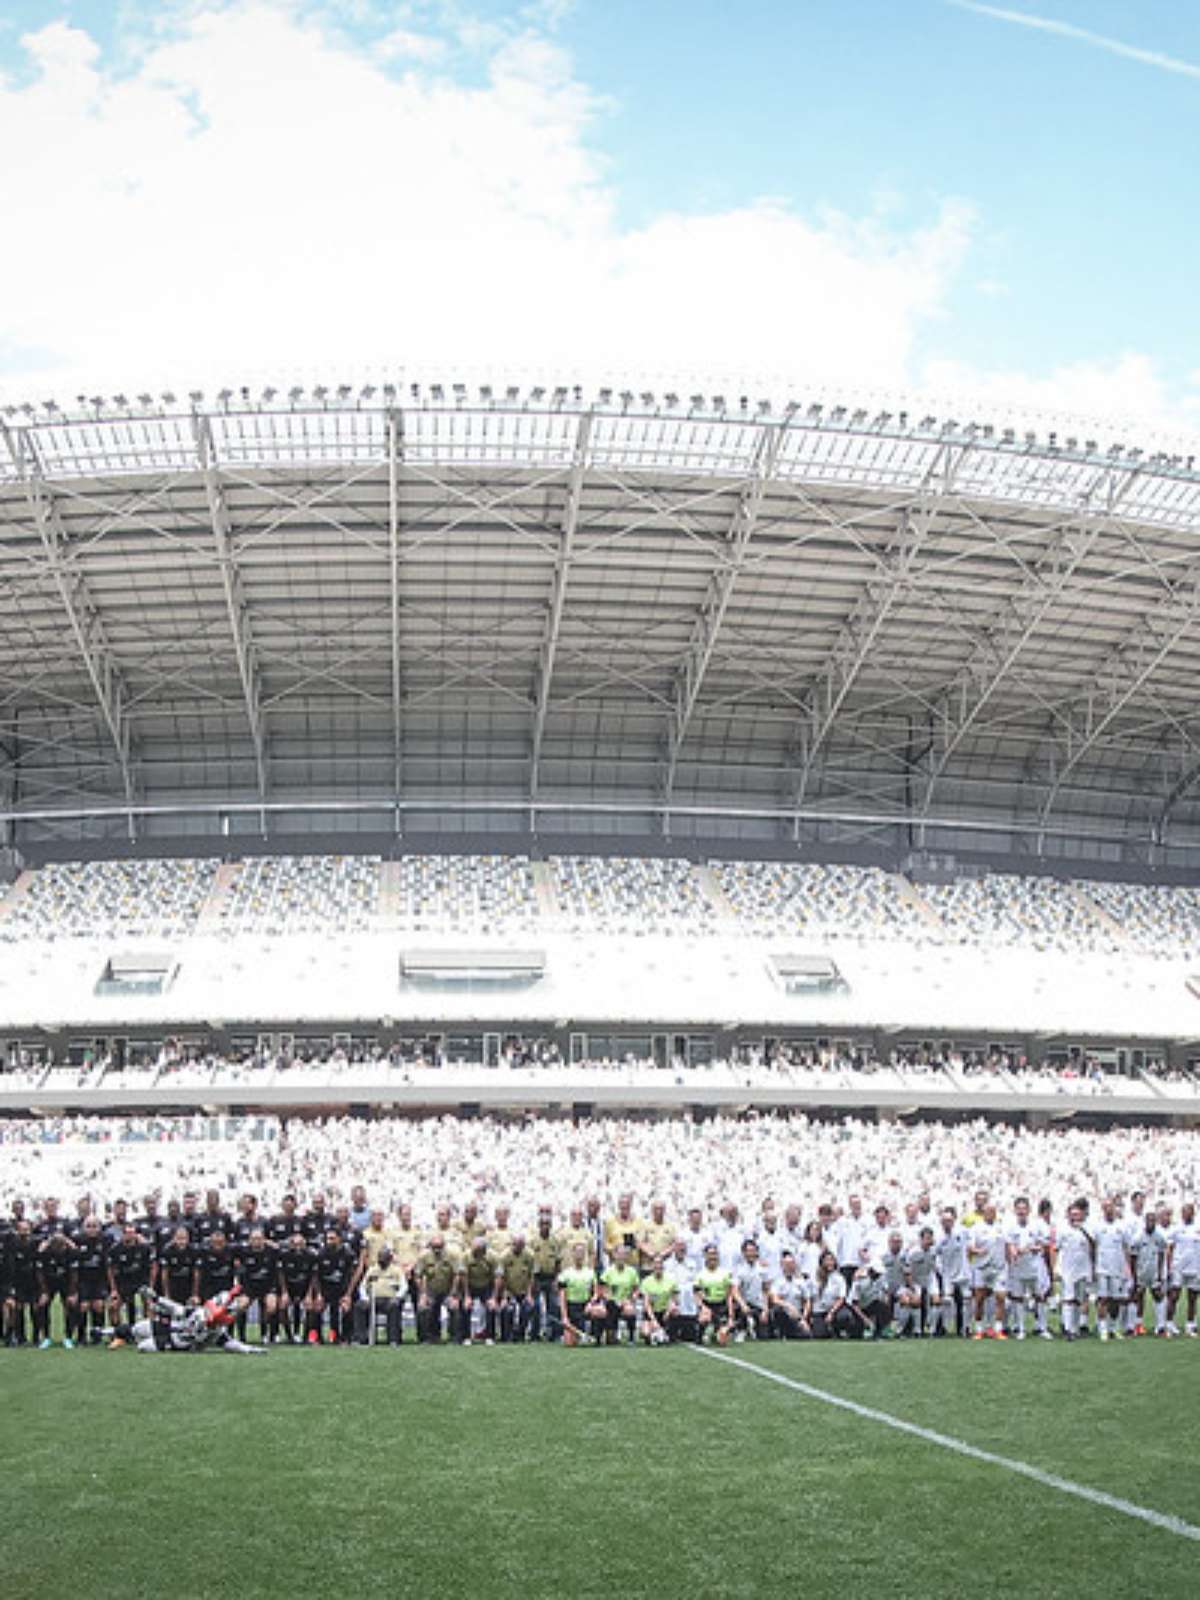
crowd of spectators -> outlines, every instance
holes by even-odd
[[[741,927],[756,934],[782,936],[803,933],[820,938],[847,938],[863,940],[930,939],[933,930],[897,876],[877,868],[809,863],[714,861],[710,866]]]
[[[950,884],[923,886],[921,893],[942,924],[950,942],[991,947],[1026,947],[1075,953],[1116,949],[1114,934],[1072,884],[1057,879],[1006,874],[989,874],[975,878],[961,878]]]
[[[531,1222],[539,1205],[548,1203],[563,1215],[587,1193],[610,1205],[621,1191],[661,1198],[676,1217],[697,1205],[712,1215],[728,1202],[756,1211],[768,1195],[811,1214],[832,1194],[859,1192],[895,1207],[924,1190],[961,1207],[980,1185],[1004,1197],[1029,1192],[1062,1207],[1077,1193],[1141,1190],[1157,1198],[1176,1198],[1200,1191],[1200,1143],[1189,1130],[1136,1127],[1036,1130],[983,1120],[907,1123],[752,1113],[738,1117],[638,1119],[458,1118],[321,1119],[115,1118],[0,1120],[0,1212],[17,1196],[86,1195],[102,1213],[118,1199],[155,1192],[162,1198],[209,1186],[256,1193],[264,1208],[276,1207],[286,1193],[324,1192],[332,1204],[348,1201],[353,1184],[363,1183],[387,1211],[409,1202],[420,1217],[432,1217],[438,1206],[475,1196],[482,1206],[509,1205],[515,1221]]]

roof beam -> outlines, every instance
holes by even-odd
[[[901,515],[895,539],[882,556],[883,577],[865,587],[845,621],[826,663],[813,696],[811,727],[806,730],[803,761],[792,802],[798,808],[803,806],[815,764],[849,694],[867,662],[888,617],[909,586],[918,554],[934,522],[931,508],[906,508]]]
[[[1092,521],[1082,526],[1077,523],[1059,529],[1041,561],[1029,572],[998,622],[981,631],[973,654],[961,670],[957,686],[958,712],[950,722],[940,751],[932,764],[921,807],[921,818],[927,822],[938,785],[958,749],[1003,684],[1008,680],[1014,665],[1064,591],[1104,530],[1103,521]]]
[[[197,452],[205,487],[211,527],[244,702],[254,753],[258,798],[264,802],[268,795],[268,770],[259,665],[251,634],[240,574],[235,561],[231,520],[223,486],[220,478],[209,416],[193,414],[193,423]]]
[[[44,554],[47,569],[53,580],[116,754],[125,798],[131,804],[134,798],[130,726],[128,712],[129,695],[102,620],[77,563],[69,548],[70,543],[55,496],[49,487],[33,441],[26,433],[0,425],[31,511]],[[134,812],[129,811],[130,831]]]
[[[557,555],[540,650],[538,674],[534,689],[534,712],[531,737],[530,800],[537,799],[540,780],[540,764],[552,682],[561,633],[561,625],[574,549],[594,417],[592,412],[585,412],[580,417],[577,425],[563,513],[559,531]]]
[[[787,423],[771,423],[760,426],[752,455],[751,472],[741,487],[735,509],[694,622],[686,652],[677,669],[671,691],[672,712],[668,728],[667,758],[663,786],[664,801],[671,799],[680,756],[719,637],[733,592],[746,561],[758,521],[767,484],[772,480]]]
[[[1039,814],[1039,837],[1067,780],[1181,640],[1200,620],[1200,576],[1195,576],[1143,617],[1122,643],[1112,649],[1091,675],[1082,727],[1069,726],[1064,759],[1056,766],[1051,784]]]

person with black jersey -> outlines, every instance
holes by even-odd
[[[37,1298],[37,1258],[39,1246],[34,1236],[31,1222],[21,1215],[14,1223],[7,1242],[5,1280],[5,1320],[4,1333],[10,1345],[25,1345],[28,1341],[27,1320],[32,1317]]]
[[[267,1241],[261,1226],[255,1226],[246,1243],[236,1246],[237,1274],[247,1302],[247,1309],[238,1317],[238,1338],[245,1341],[247,1337],[247,1317],[249,1306],[257,1306],[261,1343],[275,1343],[279,1334],[279,1268],[278,1250]]]
[[[192,1302],[195,1298],[195,1277],[196,1251],[186,1226],[181,1222],[169,1240],[162,1248],[155,1266],[153,1286],[159,1294],[182,1303]]]
[[[349,1342],[352,1334],[351,1317],[354,1291],[357,1285],[361,1252],[356,1252],[342,1237],[337,1228],[329,1228],[316,1259],[316,1291],[308,1321],[308,1342],[318,1342],[322,1312],[328,1315],[327,1342],[332,1343]]]
[[[206,1243],[196,1252],[194,1297],[201,1301],[206,1301],[233,1288],[237,1281],[237,1261],[224,1230],[214,1229]]]
[[[221,1207],[219,1191],[211,1189],[207,1191],[205,1209],[197,1215],[192,1231],[193,1240],[200,1244],[206,1244],[219,1232],[227,1242],[232,1237],[233,1223],[228,1213]]]
[[[279,1246],[287,1245],[298,1231],[303,1236],[302,1220],[298,1212],[296,1195],[288,1193],[282,1197],[280,1211],[269,1219],[265,1230],[268,1241]]]
[[[130,1220],[128,1202],[123,1199],[117,1199],[113,1204],[111,1217],[104,1226],[105,1236],[111,1248],[122,1241],[125,1229]]]
[[[301,1219],[301,1227],[309,1243],[320,1249],[326,1240],[326,1236],[332,1224],[332,1219],[327,1209],[325,1193],[318,1192],[313,1195],[310,1207]]]
[[[87,1326],[90,1317],[92,1343],[99,1344],[105,1324],[109,1292],[109,1245],[99,1217],[89,1213],[75,1242],[77,1283],[76,1335],[81,1343],[88,1337]]]
[[[248,1244],[252,1234],[257,1230],[265,1230],[265,1220],[259,1213],[257,1196],[247,1193],[242,1196],[238,1203],[238,1213],[234,1221],[232,1240],[236,1246],[244,1246]]]
[[[37,1255],[37,1278],[38,1290],[34,1313],[35,1332],[41,1349],[49,1349],[53,1341],[50,1334],[52,1312],[55,1300],[61,1303],[64,1331],[62,1342],[64,1350],[74,1348],[73,1334],[77,1304],[77,1251],[66,1233],[60,1230],[54,1233],[40,1244]]]
[[[110,1297],[113,1307],[114,1320],[135,1322],[140,1314],[139,1293],[150,1284],[154,1257],[152,1246],[133,1224],[127,1224],[119,1242],[109,1248],[108,1260]]]
[[[312,1291],[317,1255],[308,1244],[302,1231],[298,1228],[279,1251],[280,1304],[285,1334],[290,1343],[300,1338]]]

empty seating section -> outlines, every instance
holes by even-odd
[[[276,934],[328,931],[345,932],[366,931],[374,917],[379,900],[382,869],[380,856],[277,856],[246,859],[222,907],[221,928],[225,932]]]
[[[609,858],[590,856],[552,856],[550,861],[555,897],[566,924],[588,930],[642,933],[703,933],[713,930],[717,917],[692,864],[683,859]]]
[[[744,928],[758,934],[784,936],[805,933],[815,937],[867,939],[930,939],[932,927],[903,890],[900,879],[879,869],[840,865],[715,861],[710,864],[724,894]]]
[[[0,937],[9,938],[112,937],[171,938],[191,932],[212,886],[219,863],[212,859],[166,859],[50,864],[36,872],[0,927]]]
[[[538,909],[531,862],[524,856],[481,855],[461,856],[438,855],[405,856],[399,863],[396,912],[401,926],[414,931],[458,931],[466,933],[515,932],[532,929],[537,923]]]
[[[941,921],[951,942],[996,947],[1023,946],[1080,953],[1115,948],[1117,943],[1111,931],[1070,883],[1046,877],[1025,877],[1012,874],[991,874],[959,880],[951,884],[926,886],[920,892]]]

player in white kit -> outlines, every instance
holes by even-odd
[[[1146,1295],[1150,1295],[1154,1307],[1155,1333],[1165,1337],[1167,1313],[1165,1276],[1166,1270],[1167,1238],[1159,1227],[1156,1212],[1151,1208],[1143,1214],[1137,1230],[1128,1236],[1134,1279],[1132,1301],[1135,1318],[1133,1332],[1138,1336],[1147,1332],[1144,1318]]]
[[[1111,1337],[1123,1339],[1122,1321],[1132,1275],[1132,1266],[1126,1225],[1118,1214],[1115,1198],[1109,1197],[1102,1202],[1102,1217],[1095,1230],[1095,1251],[1097,1282],[1099,1338],[1105,1342]]]
[[[1084,1226],[1084,1210],[1080,1204],[1074,1203],[1068,1208],[1067,1223],[1058,1231],[1056,1253],[1062,1293],[1061,1315],[1064,1338],[1073,1341],[1079,1336],[1081,1315],[1085,1315],[1095,1270],[1095,1242],[1092,1235]]]
[[[1169,1307],[1169,1318],[1173,1324],[1177,1304],[1186,1297],[1186,1319],[1185,1330],[1188,1337],[1197,1338],[1197,1307],[1200,1302],[1200,1225],[1197,1221],[1194,1203],[1188,1202],[1181,1206],[1180,1222],[1168,1231],[1168,1264],[1171,1299]]]
[[[998,1222],[996,1205],[989,1199],[983,1206],[981,1215],[969,1232],[967,1255],[971,1270],[974,1322],[974,1338],[979,1341],[985,1337],[985,1311],[989,1297],[994,1299],[994,1317],[992,1329],[986,1330],[986,1337],[1005,1340],[1007,1252],[1004,1230]]]
[[[1014,1204],[1014,1218],[1005,1232],[1010,1313],[1010,1325],[1018,1340],[1026,1338],[1026,1313],[1032,1309],[1037,1333],[1044,1338],[1051,1337],[1045,1321],[1045,1301],[1041,1292],[1041,1273],[1044,1266],[1048,1240],[1041,1222],[1032,1216],[1028,1197],[1019,1196]]]

